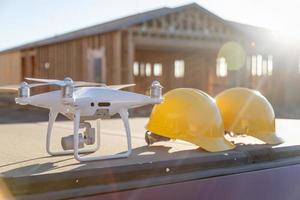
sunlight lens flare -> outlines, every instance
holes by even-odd
[[[227,42],[220,48],[218,55],[218,58],[224,58],[226,62],[228,71],[229,70],[237,70],[244,66],[246,62],[246,53],[244,49],[239,43],[233,41]]]
[[[0,180],[0,200],[13,199],[14,199],[9,190],[7,186],[4,181]]]

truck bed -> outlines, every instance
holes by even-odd
[[[107,199],[112,192],[120,192],[126,196],[127,191],[143,189],[146,194],[146,189],[156,187],[162,188],[174,184],[181,184],[229,175],[233,175],[260,170],[273,169],[300,164],[300,142],[299,138],[300,120],[277,119],[276,123],[278,135],[284,139],[286,143],[276,146],[266,145],[254,138],[241,136],[233,138],[225,136],[236,144],[237,148],[230,151],[215,153],[209,153],[194,145],[181,141],[160,142],[148,147],[144,140],[145,126],[148,118],[132,118],[130,122],[132,133],[133,152],[130,158],[80,163],[71,156],[62,156],[54,157],[47,154],[45,148],[47,122],[0,124],[1,137],[0,144],[0,194],[21,199],[42,199],[73,198],[94,195]],[[98,154],[112,154],[125,151],[126,145],[125,133],[120,119],[110,119],[101,121],[101,147]],[[72,133],[72,123],[68,121],[60,121],[55,124],[53,144],[55,148],[60,149],[60,137]]]

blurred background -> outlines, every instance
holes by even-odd
[[[99,82],[110,84],[137,83],[137,85],[129,90],[144,93],[153,80],[159,80],[164,87],[164,92],[179,87],[190,87],[200,89],[213,96],[226,88],[237,87],[246,87],[256,89],[268,98],[275,110],[277,117],[292,118],[300,118],[300,50],[300,42],[299,38],[300,30],[299,12],[300,2],[288,0],[284,1],[259,0],[199,0],[194,2],[182,0],[151,0],[146,1],[136,0],[112,0],[108,1],[100,0],[66,0],[62,1],[54,0],[32,0],[22,1],[0,0],[0,85],[18,84],[26,77],[33,77],[62,79],[68,76],[76,80]],[[0,113],[13,112],[9,109],[13,101],[13,96],[2,92]],[[149,113],[149,108],[135,112],[136,116]],[[35,91],[35,93],[46,91],[52,88],[46,87]],[[11,114],[11,118],[17,118],[18,114]]]

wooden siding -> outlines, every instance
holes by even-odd
[[[12,52],[10,53],[0,54],[0,85],[11,84],[15,84],[20,82],[21,80],[21,63],[20,52]]]
[[[22,51],[23,60],[30,60],[30,55],[35,55],[34,63],[27,62],[27,67],[32,68],[31,73],[31,77],[49,78],[62,79],[67,76],[71,77],[75,80],[88,80],[88,74],[87,70],[88,66],[88,51],[93,50],[104,49],[105,53],[106,77],[106,83],[110,84],[114,83],[115,84],[121,83],[122,76],[121,72],[122,52],[121,53],[122,45],[122,32],[113,32],[113,33],[101,35],[97,35],[50,45],[35,48],[34,50],[26,50]]]
[[[146,65],[147,63],[151,65],[151,75],[147,77],[145,74],[139,74],[138,76],[134,76],[135,82],[138,83],[137,90],[141,92],[148,88],[153,80],[159,80],[164,87],[164,92],[178,87],[188,87],[197,88],[207,92],[209,92],[208,84],[209,70],[210,68],[214,68],[215,64],[215,59],[207,59],[213,57],[217,54],[212,51],[196,50],[191,51],[191,50],[182,51],[182,50],[172,50],[167,51],[163,50],[153,50],[137,49],[135,53],[135,61],[142,65]],[[174,72],[174,64],[175,60],[183,60],[185,64],[184,77],[175,77]],[[154,64],[157,63],[162,64],[162,76],[154,76],[153,73]]]

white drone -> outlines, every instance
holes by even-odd
[[[46,108],[50,110],[49,117],[49,122],[47,131],[46,150],[51,155],[61,155],[74,154],[75,159],[79,161],[89,161],[109,159],[122,158],[127,157],[131,154],[132,148],[131,139],[131,135],[128,118],[128,109],[143,106],[149,104],[159,104],[163,100],[161,95],[162,87],[158,81],[154,81],[150,88],[150,96],[143,95],[131,92],[122,91],[118,90],[135,85],[136,84],[118,85],[107,86],[103,84],[87,82],[83,82],[73,81],[70,77],[63,80],[29,78],[24,78],[27,80],[38,82],[37,84],[29,84],[23,81],[18,89],[19,95],[15,100],[17,104],[24,105],[31,105]],[[97,156],[81,156],[80,153],[89,153],[97,151],[100,147],[100,123],[98,119],[108,118],[117,113],[120,115],[125,127],[127,139],[127,152],[113,155]],[[59,112],[73,121],[74,130],[73,135],[62,137],[61,142],[63,151],[52,151],[50,143],[53,125]],[[57,85],[61,87],[61,90],[57,90],[30,96],[30,88],[44,85]],[[95,130],[87,120],[97,120],[97,135]],[[94,145],[94,148],[84,148],[84,144],[89,145]],[[79,133],[80,127],[85,129],[85,133]]]

